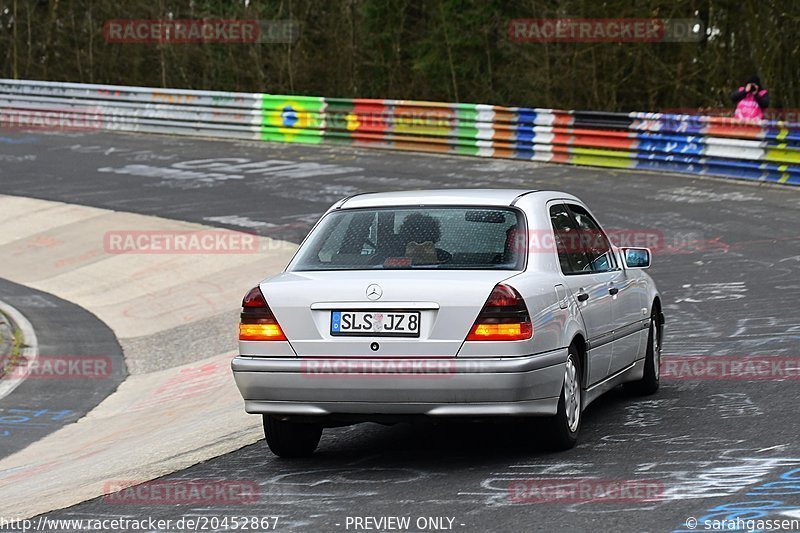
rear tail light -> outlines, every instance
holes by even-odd
[[[530,339],[533,334],[533,328],[527,308],[521,295],[512,287],[502,284],[498,284],[494,288],[477,318],[467,337],[466,341],[501,341]]]
[[[281,328],[261,292],[258,286],[250,290],[245,296],[242,302],[241,320],[239,327],[239,340],[248,341],[275,341],[279,340],[283,341],[287,340]]]

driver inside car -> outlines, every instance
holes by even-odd
[[[436,243],[441,239],[440,223],[433,217],[422,213],[412,213],[405,217],[399,229],[398,234],[405,247],[403,251],[405,257],[410,257],[412,265],[426,265],[443,263],[449,261],[452,257],[449,252],[436,247]]]

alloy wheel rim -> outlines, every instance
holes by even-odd
[[[580,416],[580,390],[578,382],[578,371],[571,356],[567,362],[565,370],[564,393],[565,408],[567,419],[567,424],[570,431],[575,432],[579,424]]]
[[[654,371],[655,377],[657,381],[660,377],[660,353],[661,347],[659,327],[654,320],[652,323],[653,330],[652,341],[652,347],[651,347],[653,355]]]

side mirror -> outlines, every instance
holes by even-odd
[[[622,248],[621,252],[623,257],[626,269],[645,269],[649,267],[651,263],[651,254],[649,248]]]

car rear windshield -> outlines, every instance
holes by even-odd
[[[294,271],[390,269],[438,269],[449,270],[472,269],[501,270],[522,270],[525,253],[524,222],[521,214],[515,209],[491,207],[410,207],[406,208],[369,208],[337,210],[327,214],[303,245],[288,269]]]

